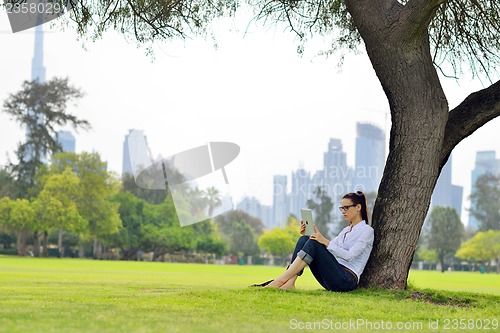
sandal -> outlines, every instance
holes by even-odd
[[[273,279],[268,281],[267,281],[260,284],[254,284],[249,287],[264,287],[268,285],[269,284],[275,280]]]

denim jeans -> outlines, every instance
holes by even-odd
[[[292,257],[292,263],[298,256],[302,259],[307,262],[313,275],[316,279],[326,290],[333,291],[350,291],[356,288],[357,284],[357,280],[350,272],[346,271],[343,267],[327,249],[323,244],[321,244],[314,240],[309,239],[309,236],[301,236],[297,242]],[[302,275],[301,271],[298,275]]]

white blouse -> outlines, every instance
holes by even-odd
[[[348,226],[342,230],[338,236],[331,240],[327,248],[335,257],[340,264],[348,268],[356,274],[359,280],[370,255],[373,246],[374,236],[374,230],[364,220],[354,226],[355,227]]]

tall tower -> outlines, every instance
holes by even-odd
[[[328,197],[329,196],[334,204],[334,206],[340,202],[342,196],[346,193],[352,191],[352,185],[353,169],[347,166],[347,157],[343,149],[341,139],[331,138],[328,144],[328,150],[324,154],[324,166],[321,186]],[[333,220],[337,220],[341,218],[342,215],[338,209],[333,209],[331,213]],[[315,198],[314,193],[311,197]]]
[[[34,51],[34,55],[32,61],[32,71],[31,80],[33,81],[37,80],[40,83],[45,83],[46,79],[46,70],[43,64],[43,32],[42,25],[35,26],[35,36]]]
[[[449,158],[443,169],[442,167],[441,173],[438,179],[431,198],[431,205],[429,210],[429,214],[434,206],[450,207],[455,209],[459,217],[461,216],[462,205],[463,187],[456,185],[452,185],[452,154]]]
[[[288,206],[287,183],[287,175],[274,175],[273,194],[273,219],[272,223],[273,227],[278,227],[285,228],[286,220],[288,216]]]
[[[290,212],[294,214],[295,216],[300,217],[300,212],[301,208],[306,208],[307,200],[311,198],[312,194],[312,190],[310,186],[310,177],[309,172],[302,168],[298,168],[295,172],[292,172],[292,184],[290,203]]]
[[[61,146],[63,152],[68,152],[75,153],[76,149],[76,140],[73,134],[69,131],[59,131],[57,134],[57,140]]]
[[[385,135],[383,130],[369,123],[357,123],[356,151],[355,166],[355,189],[364,191],[366,193],[373,192],[377,192],[382,177],[385,164]]]
[[[489,173],[495,175],[500,175],[500,159],[496,158],[496,151],[477,151],[476,156],[475,167],[471,173],[471,193],[474,193],[476,190],[476,183],[478,178],[482,175]],[[468,226],[476,230],[478,229],[479,225],[479,221],[471,214],[469,214]]]
[[[43,64],[43,32],[42,25],[35,26],[35,30],[34,55],[32,61],[32,67],[31,80],[40,83],[45,83],[46,79],[46,70]],[[25,159],[28,161],[32,159],[34,155],[34,151],[33,151],[31,146],[28,146],[25,152]],[[26,141],[30,142],[31,133],[28,127],[26,130]],[[37,119],[38,123],[42,124],[44,120],[42,116],[39,115]],[[40,159],[42,162],[46,162],[46,156],[41,156]],[[27,112],[33,112],[32,110]]]

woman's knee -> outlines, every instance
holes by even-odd
[[[306,242],[310,240],[309,237],[310,236],[302,236],[298,239],[297,244],[301,246],[299,247],[302,248]]]

